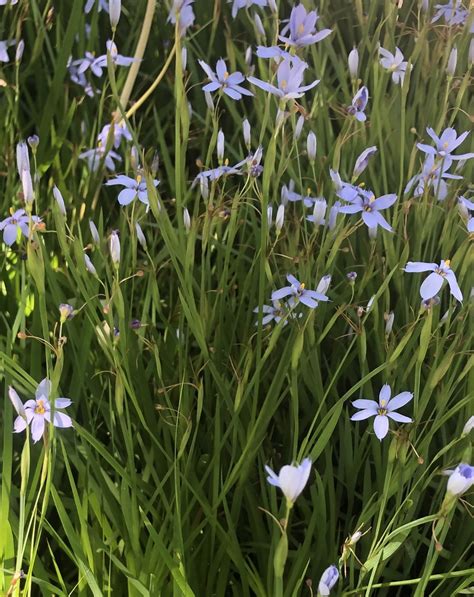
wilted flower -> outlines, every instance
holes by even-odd
[[[319,582],[318,589],[318,596],[325,597],[329,596],[332,589],[338,581],[339,577],[339,571],[335,565],[331,565],[324,571]]]
[[[374,416],[374,430],[378,439],[381,440],[387,435],[389,428],[389,418],[402,423],[408,423],[413,422],[411,418],[400,414],[395,411],[412,400],[413,396],[411,392],[406,391],[399,394],[390,399],[391,393],[391,389],[388,384],[384,384],[379,394],[379,401],[361,399],[355,400],[352,404],[354,407],[362,410],[351,417],[351,421],[359,421]]]
[[[474,483],[474,467],[464,463],[460,463],[454,470],[448,470],[444,471],[444,474],[449,475],[447,486],[447,493],[448,493],[454,496],[459,496],[466,492]]]
[[[210,79],[210,83],[208,83],[202,87],[203,91],[212,92],[216,91],[220,89],[230,98],[236,100],[240,100],[242,95],[253,96],[252,92],[244,88],[239,84],[246,80],[240,71],[231,74],[227,71],[226,62],[222,59],[218,59],[216,66],[216,72],[212,71],[209,65],[202,60],[198,60],[201,67],[206,73]]]
[[[355,117],[358,121],[363,122],[366,120],[365,110],[367,105],[369,96],[367,87],[363,86],[359,90],[355,95],[350,106],[347,108],[347,112],[351,115]]]
[[[14,423],[14,431],[17,433],[24,431],[28,425],[31,425],[31,434],[34,442],[39,441],[43,435],[45,430],[45,423],[52,423],[55,427],[62,428],[72,427],[72,421],[69,416],[56,410],[66,408],[71,404],[71,399],[59,397],[54,400],[55,413],[51,422],[51,407],[48,399],[51,391],[51,382],[46,378],[41,381],[36,390],[35,395],[35,399],[30,399],[23,405],[17,393],[12,386],[9,387],[9,397],[18,415]]]
[[[313,309],[318,306],[318,301],[329,301],[328,297],[321,293],[311,290],[306,289],[304,283],[300,283],[293,275],[288,274],[287,279],[290,284],[290,286],[283,287],[273,292],[271,296],[272,300],[278,300],[290,296],[289,305],[291,308],[300,302],[308,307]]]
[[[11,246],[16,242],[18,235],[18,231],[27,238],[29,238],[29,223],[30,219],[23,208],[15,211],[12,215],[6,218],[2,221],[0,221],[0,231],[3,231],[3,241],[6,245]],[[33,215],[31,219],[34,224],[39,224],[41,221],[41,217]]]
[[[33,152],[35,151],[39,144],[40,140],[38,135],[35,134],[30,136],[27,139],[27,141]]]
[[[379,50],[380,57],[380,63],[382,67],[392,72],[392,79],[395,84],[403,85],[404,79],[408,65],[408,61],[404,61],[404,55],[397,46],[395,55],[380,46]]]
[[[254,153],[250,153],[245,159],[237,163],[233,168],[235,170],[242,174],[247,173],[253,177],[258,177],[263,171],[263,166],[259,165],[263,156],[263,147],[259,146]]]
[[[385,334],[388,335],[392,332],[393,327],[394,319],[395,316],[393,311],[384,316],[386,322],[385,329]]]
[[[433,272],[424,280],[420,288],[420,294],[423,300],[427,300],[433,298],[441,288],[445,280],[448,282],[451,294],[459,301],[462,302],[463,296],[458,284],[455,274],[450,266],[450,260],[442,260],[439,265],[435,263],[419,262],[408,262],[403,271],[410,273],[419,273],[429,271]]]
[[[112,135],[113,141],[113,147],[118,148],[120,145],[122,138],[126,139],[128,141],[132,141],[132,137],[130,132],[125,124],[121,125],[121,124],[117,122],[113,122],[112,124],[108,124],[104,126],[98,135],[97,138],[98,143],[105,147],[108,141],[109,135]]]
[[[277,96],[282,100],[296,99],[303,96],[305,92],[319,84],[319,80],[314,81],[310,84],[305,86],[301,86],[307,65],[303,62],[295,64],[291,59],[283,59],[278,67],[277,74],[277,87],[267,82],[261,80],[255,77],[248,77],[249,82],[266,91]]]
[[[316,10],[307,12],[302,3],[292,8],[288,24],[282,30],[279,39],[287,45],[297,47],[304,47],[319,42],[328,36],[332,32],[329,28],[316,32],[316,23],[319,17]]]
[[[278,475],[266,464],[265,469],[268,474],[267,481],[272,485],[280,488],[286,498],[289,508],[293,505],[298,496],[300,495],[308,481],[312,464],[311,459],[307,458],[299,465],[286,465],[282,467]]]
[[[357,272],[352,271],[352,272],[347,273],[347,275],[346,276],[350,284],[354,284],[357,277]]]

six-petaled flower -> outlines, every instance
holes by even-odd
[[[11,246],[16,242],[19,232],[28,239],[30,233],[29,228],[30,216],[27,215],[24,209],[18,209],[10,216],[0,222],[0,231],[3,231],[3,240],[6,245]],[[39,224],[41,221],[41,217],[33,215],[31,218],[33,224]]]
[[[408,262],[403,271],[410,273],[418,273],[430,271],[432,272],[424,281],[420,288],[420,294],[423,300],[425,301],[434,297],[442,287],[445,280],[447,281],[450,288],[451,293],[458,301],[462,302],[463,296],[457,281],[456,276],[450,266],[451,260],[442,260],[439,265],[435,263],[423,262]]]
[[[291,507],[306,485],[309,478],[312,463],[309,458],[305,458],[300,465],[286,465],[282,467],[278,475],[266,464],[265,469],[268,474],[267,480],[271,485],[281,488],[289,506]]]
[[[288,303],[290,307],[295,307],[299,302],[312,309],[316,308],[318,305],[318,301],[324,302],[329,300],[325,294],[312,290],[306,289],[305,284],[300,282],[292,275],[288,273],[287,279],[290,284],[275,291],[271,294],[272,301],[279,300],[290,296]]]
[[[120,175],[115,178],[110,180],[105,183],[108,186],[119,185],[125,187],[119,194],[117,198],[119,204],[125,206],[131,203],[136,198],[148,207],[149,205],[147,186],[146,179],[141,174],[137,174],[136,179],[125,175]],[[153,184],[156,188],[160,182],[158,180],[154,179]]]
[[[240,100],[242,95],[253,96],[253,93],[240,85],[245,79],[241,72],[237,71],[230,74],[227,69],[226,62],[222,59],[218,59],[216,66],[216,73],[211,69],[209,65],[202,60],[198,60],[201,67],[209,77],[210,81],[202,87],[203,91],[214,92],[220,89],[230,98],[236,100]]]

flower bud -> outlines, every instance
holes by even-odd
[[[224,133],[220,129],[217,136],[217,157],[219,165],[222,165],[224,158],[224,150],[225,138]]]
[[[186,231],[189,232],[191,228],[191,218],[189,212],[187,208],[185,208],[184,211],[183,217],[183,221]]]
[[[453,77],[456,69],[457,61],[457,56],[458,52],[456,46],[454,46],[451,51],[449,57],[446,69],[446,74],[447,72],[448,77]]]
[[[316,288],[316,292],[320,293],[321,294],[326,294],[329,288],[331,282],[332,276],[330,275],[326,275],[321,278],[321,279]]]
[[[204,200],[207,200],[209,196],[209,187],[208,178],[205,176],[200,176],[199,179],[200,191],[201,195]]]
[[[245,63],[248,65],[246,66],[250,66],[252,62],[252,46],[248,46],[245,52]]]
[[[327,207],[327,203],[325,199],[321,198],[321,199],[317,198],[314,202],[313,213],[313,220],[314,224],[318,226],[320,225],[324,225],[325,221],[324,219]]]
[[[17,168],[20,178],[24,169],[30,171],[30,166],[28,150],[26,143],[22,141],[17,144],[16,149]]]
[[[181,51],[181,56],[182,70],[184,71],[186,70],[187,62],[187,48],[185,47],[183,47]]]
[[[59,210],[62,215],[66,217],[66,209],[62,195],[60,191],[56,185],[53,188],[53,195],[56,202]]]
[[[18,64],[21,60],[23,55],[25,44],[23,39],[21,39],[18,43],[17,45],[15,57],[15,60]]]
[[[115,267],[118,268],[120,261],[121,251],[120,240],[117,231],[112,231],[109,241],[109,248],[112,261]]]
[[[389,313],[384,315],[384,318],[386,322],[385,329],[385,335],[389,335],[392,331],[394,320],[394,316],[395,318],[393,311]]]
[[[453,471],[446,471],[450,474],[447,485],[447,493],[448,493],[454,496],[459,496],[466,492],[474,483],[474,467],[464,463],[462,463]]]
[[[139,223],[137,222],[136,221],[135,226],[138,241],[144,250],[148,249],[147,248],[147,242],[141,227]]]
[[[205,91],[204,94],[205,99],[206,103],[207,106],[210,111],[214,111],[214,107],[213,100],[211,94],[207,91]]]
[[[97,275],[97,272],[88,255],[85,252],[84,257],[85,266],[88,272],[94,275]]]
[[[359,60],[359,55],[358,50],[354,47],[349,54],[348,58],[348,62],[349,72],[351,76],[351,79],[357,79],[358,74]]]
[[[115,30],[118,24],[120,18],[121,12],[121,0],[109,0],[109,14],[112,30]]]
[[[337,567],[333,565],[331,565],[324,571],[319,582],[318,589],[318,595],[322,597],[326,597],[330,595],[330,592],[334,586],[337,582],[339,577],[339,573]]]
[[[131,330],[132,329],[136,330],[141,328],[141,321],[137,319],[133,319],[129,322],[129,326]]]
[[[273,210],[273,206],[269,205],[267,208],[267,225],[268,229],[270,229],[272,225]]]
[[[282,228],[284,223],[284,219],[285,207],[282,203],[278,208],[275,220],[275,225],[277,234],[279,234]]]
[[[244,141],[246,145],[247,149],[250,149],[251,141],[251,127],[249,121],[245,118],[242,124],[243,128],[243,133]]]
[[[31,174],[29,170],[23,170],[21,174],[21,179],[24,199],[26,204],[32,204],[35,198],[32,179]]]
[[[159,167],[160,162],[159,155],[157,151],[155,151],[152,161],[151,166],[151,174],[153,178],[155,178],[157,174]]]
[[[259,15],[257,14],[259,13],[255,13],[254,20],[257,30],[257,31],[260,35],[264,37],[265,35],[265,28],[264,30],[263,24]]]
[[[371,146],[363,151],[358,157],[355,164],[352,176],[353,180],[357,179],[360,175],[367,167],[370,157],[378,151],[376,146]]]
[[[28,137],[27,141],[33,152],[36,150],[39,144],[40,139],[39,139],[38,135],[34,134],[34,135]]]
[[[474,64],[474,38],[472,38],[470,42],[468,54],[468,65],[471,66]]]
[[[67,319],[72,319],[74,315],[74,309],[72,305],[68,304],[60,304],[59,306],[60,318],[60,323],[64,323]]]
[[[332,231],[336,227],[337,221],[337,214],[338,216],[340,205],[342,204],[338,201],[337,200],[331,208],[329,213],[328,224],[328,228]]]
[[[278,10],[276,3],[276,0],[267,0],[268,5],[271,11],[275,14],[279,11]]]
[[[469,434],[474,428],[474,415],[469,418],[464,427],[462,433],[463,436]]]
[[[352,285],[354,284],[357,277],[357,272],[351,271],[353,272],[349,272],[346,276],[350,284]]]
[[[96,226],[92,220],[89,220],[89,226],[90,230],[94,243],[99,244],[100,244],[100,238],[98,230]]]
[[[304,115],[300,115],[298,119],[295,127],[294,136],[294,140],[298,140],[300,138],[302,130],[305,120],[303,116]]]
[[[308,157],[311,163],[314,163],[316,157],[317,143],[316,134],[315,136],[314,132],[310,131],[308,134],[307,139],[307,151]]]

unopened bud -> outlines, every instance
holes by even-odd
[[[243,130],[244,143],[245,142],[247,149],[250,149],[251,141],[251,127],[249,121],[245,118],[242,124]]]
[[[295,128],[294,135],[294,139],[297,140],[300,138],[302,130],[305,120],[303,116],[304,115],[300,115],[297,121]]]
[[[185,208],[184,211],[183,217],[183,221],[186,231],[189,232],[191,228],[191,218],[189,212],[187,208]]]
[[[314,163],[316,157],[317,143],[316,134],[315,136],[314,132],[310,131],[308,134],[307,139],[307,151],[308,157],[311,163]]]
[[[57,186],[53,186],[53,195],[57,205],[60,212],[63,216],[66,216],[66,209],[62,195],[60,191]]]
[[[119,268],[118,267],[120,263],[121,250],[120,241],[117,231],[113,231],[110,236],[109,244],[109,248],[112,261],[115,267]]]
[[[147,242],[141,227],[139,223],[137,222],[136,221],[135,226],[138,241],[144,250],[148,249],[147,248]]]
[[[18,43],[16,50],[15,59],[16,62],[19,63],[21,61],[23,54],[25,46],[24,40],[21,39]]]
[[[257,14],[259,13],[255,13],[254,20],[256,27],[257,31],[260,35],[264,37],[265,35],[265,30],[263,26],[263,24],[259,15]]]
[[[225,138],[224,133],[220,129],[217,136],[217,157],[219,165],[222,165],[224,158],[224,152]]]
[[[351,79],[357,79],[358,74],[359,60],[359,55],[358,50],[354,47],[349,54],[348,58],[348,62],[349,72],[351,76]]]
[[[447,65],[446,70],[448,77],[453,77],[455,73],[457,62],[457,56],[458,52],[456,46],[454,46],[451,51],[449,57]]]
[[[275,226],[277,234],[279,234],[283,226],[284,222],[285,207],[282,203],[278,208],[275,220]]]
[[[115,30],[118,24],[120,18],[121,12],[121,0],[109,0],[109,14],[112,30]]]

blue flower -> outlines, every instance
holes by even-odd
[[[292,275],[288,273],[287,279],[290,284],[290,286],[283,287],[273,292],[271,296],[272,301],[279,300],[289,296],[291,297],[288,303],[291,308],[300,302],[310,308],[313,309],[318,306],[318,301],[329,301],[328,297],[321,293],[311,290],[305,288],[305,284],[300,282]]]
[[[325,597],[329,596],[330,592],[337,582],[339,578],[339,571],[335,565],[331,565],[324,571],[320,579],[318,586],[318,596]]]
[[[122,160],[119,154],[118,154],[112,150],[106,151],[106,146],[99,143],[99,147],[88,150],[79,154],[79,158],[87,161],[89,169],[92,171],[96,171],[99,167],[102,160],[104,160],[105,167],[109,170],[113,172],[115,171],[115,165],[114,160],[121,162]]]
[[[304,5],[300,4],[292,8],[288,24],[281,31],[282,35],[279,35],[279,39],[287,45],[297,47],[304,47],[319,42],[328,36],[333,30],[325,29],[316,33],[316,23],[319,17],[316,10],[307,12]],[[289,36],[285,35],[289,32]]]
[[[277,300],[273,300],[271,305],[262,305],[261,310],[258,306],[252,311],[255,313],[260,313],[260,310],[264,315],[262,321],[262,325],[264,326],[273,321],[277,324],[286,316],[287,312],[281,302]],[[286,318],[283,325],[287,325],[288,321]],[[257,321],[255,325],[258,325],[258,321]]]
[[[395,411],[412,400],[413,396],[411,392],[406,391],[399,394],[390,399],[391,395],[391,386],[385,383],[379,393],[379,402],[373,400],[361,399],[355,400],[352,404],[354,407],[362,410],[351,417],[351,421],[359,421],[374,416],[374,430],[377,437],[380,441],[387,435],[389,428],[389,418],[402,423],[411,423],[412,419]]]
[[[232,17],[235,18],[239,10],[243,8],[248,8],[253,5],[264,7],[268,6],[267,5],[267,0],[229,0],[229,2],[233,2],[232,9]]]
[[[449,127],[444,130],[439,137],[436,134],[432,128],[428,127],[426,130],[428,134],[436,144],[436,148],[422,143],[417,143],[417,147],[425,153],[430,154],[451,165],[453,160],[466,160],[474,157],[474,153],[469,153],[458,155],[452,155],[452,153],[466,138],[469,134],[469,131],[464,132],[458,136],[456,130],[453,128]]]
[[[447,493],[448,493],[454,496],[459,496],[466,492],[474,483],[474,466],[471,466],[465,463],[461,463],[453,470],[445,470],[443,474],[449,475],[447,486]]]
[[[352,214],[362,212],[361,218],[367,226],[372,229],[379,226],[391,232],[392,228],[385,219],[378,211],[389,208],[397,199],[397,194],[389,194],[376,198],[373,193],[350,185],[346,185],[336,194],[346,201],[350,201],[351,205],[344,205],[339,208],[340,213]]]
[[[470,11],[462,6],[461,0],[450,0],[446,5],[438,4],[434,6],[437,10],[431,22],[433,23],[437,21],[443,17],[447,25],[460,25],[465,23]]]
[[[307,67],[306,63],[300,62],[296,63],[292,60],[288,59],[283,59],[280,63],[277,70],[277,81],[278,87],[252,76],[247,78],[249,82],[278,97],[282,100],[296,99],[303,96],[305,92],[314,87],[319,83],[319,79],[314,81],[308,85],[304,86],[300,85],[303,81],[304,73]]]
[[[115,178],[110,180],[105,183],[107,186],[118,185],[126,187],[118,194],[117,199],[120,205],[124,206],[129,204],[136,198],[148,207],[149,205],[147,185],[146,181],[139,173],[135,179],[124,175],[120,175]],[[154,178],[153,183],[156,188],[160,182]]]
[[[132,137],[130,132],[125,124],[123,125],[117,122],[113,122],[115,123],[105,125],[102,129],[98,135],[97,139],[99,144],[101,144],[105,147],[107,144],[108,138],[110,133],[112,128],[113,142],[113,147],[117,149],[120,145],[122,138],[126,139],[128,141],[132,141]]]
[[[52,422],[55,427],[62,428],[72,427],[72,422],[71,417],[55,409],[60,409],[67,408],[71,403],[71,399],[61,397],[54,399],[54,405],[55,411],[51,422],[51,408],[49,400],[49,396],[51,391],[51,382],[46,378],[41,381],[36,390],[35,395],[35,399],[30,399],[24,405],[13,387],[9,386],[9,397],[18,415],[14,423],[14,432],[18,433],[24,431],[28,425],[31,425],[31,433],[33,441],[36,442],[40,440],[44,433],[46,423]]]
[[[176,24],[177,19],[179,19],[179,30],[181,38],[186,32],[187,28],[194,24],[195,17],[192,5],[195,0],[173,0],[173,4],[168,17],[167,22],[171,22],[173,25]]]
[[[0,231],[3,231],[3,240],[6,245],[11,246],[16,242],[18,235],[18,231],[27,238],[29,237],[29,217],[23,208],[15,211],[12,215],[0,222]],[[38,216],[31,216],[33,223],[37,224],[41,222],[41,218]]]
[[[422,196],[426,190],[432,188],[439,201],[444,201],[448,194],[448,187],[445,179],[462,179],[462,176],[451,174],[445,171],[451,166],[451,160],[438,161],[432,153],[428,155],[422,167],[422,172],[412,177],[405,187],[404,194],[410,193],[413,187],[415,188],[414,193],[414,197]]]
[[[98,0],[98,11],[104,10],[108,13],[109,11],[108,0]],[[91,0],[87,0],[84,10],[84,11],[87,15],[92,9],[96,1],[96,0]]]
[[[433,298],[441,288],[445,280],[448,282],[451,294],[459,301],[462,302],[463,296],[454,273],[450,266],[450,260],[442,260],[440,264],[423,262],[408,262],[403,271],[410,273],[417,273],[431,271],[432,273],[425,279],[420,288],[420,295],[424,301]]]
[[[369,96],[367,87],[363,86],[358,91],[353,98],[351,105],[347,108],[347,112],[351,115],[355,117],[358,121],[363,122],[366,120],[365,110],[367,105]]]
[[[237,71],[231,74],[227,71],[226,62],[222,59],[218,59],[216,66],[216,72],[214,73],[208,64],[201,60],[198,60],[199,64],[209,77],[211,83],[208,83],[202,87],[203,91],[212,92],[216,91],[220,88],[229,98],[236,100],[240,100],[242,95],[253,96],[252,92],[244,88],[239,84],[246,80],[245,79],[241,72]]]
[[[380,63],[382,67],[392,72],[392,79],[395,84],[403,85],[404,79],[408,65],[408,61],[404,61],[404,55],[397,46],[396,48],[395,55],[380,46],[379,53],[381,56]]]
[[[8,47],[11,46],[15,45],[15,40],[7,40],[3,41],[0,41],[0,62],[4,62],[5,63],[9,62],[10,59],[8,53]]]

